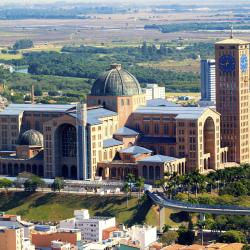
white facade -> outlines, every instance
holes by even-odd
[[[148,87],[144,88],[144,91],[146,96],[146,100],[156,99],[160,98],[165,99],[165,87],[159,87],[158,84],[147,84],[147,86]]]
[[[71,250],[71,244],[69,243],[65,243],[60,241],[54,240],[56,241],[52,241],[51,244],[51,249],[53,249],[51,250],[56,249]]]
[[[215,76],[215,60],[213,59],[209,59],[207,60],[201,60],[200,68],[201,72],[201,101],[207,101],[211,102],[215,104],[216,102],[216,95]]]
[[[137,242],[138,240],[140,247],[140,249],[144,249],[148,247],[152,243],[157,241],[157,229],[156,227],[148,226],[132,226],[128,231],[128,233],[131,238],[131,240]]]
[[[81,210],[75,210],[74,214],[75,218],[65,220],[60,222],[60,225],[59,225],[61,229],[65,228],[66,229],[78,229],[82,232],[81,233],[82,240],[85,240],[94,242],[98,242],[102,241],[103,231],[103,230],[109,228],[114,227],[116,226],[116,222],[115,217],[94,217],[90,218],[88,210],[84,209]]]
[[[22,245],[22,250],[35,250],[35,246],[31,244],[31,242],[29,238],[23,238]]]

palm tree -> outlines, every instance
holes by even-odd
[[[130,190],[130,187],[128,183],[126,181],[123,187],[123,189],[126,194],[126,203],[128,209],[128,194]]]
[[[188,193],[188,200],[190,195],[190,191],[192,180],[190,174],[186,174],[184,177],[183,182],[183,184],[185,188]]]
[[[144,178],[143,177],[139,177],[136,181],[136,187],[138,188],[139,192],[139,197],[140,199],[142,188],[143,190],[144,184]]]
[[[132,191],[134,183],[135,183],[135,177],[132,173],[128,173],[126,180],[127,180],[129,187],[130,191],[129,189],[130,193],[130,197],[132,192]]]

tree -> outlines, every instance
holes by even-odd
[[[170,245],[175,243],[178,238],[178,233],[175,231],[170,231],[163,233],[163,234],[160,238],[160,242],[164,244],[165,245]]]
[[[13,49],[16,50],[31,48],[34,46],[33,41],[29,39],[23,39],[16,41],[14,45],[13,44]]]
[[[250,250],[250,245],[244,245],[242,248],[242,250]]]
[[[139,193],[139,199],[141,196],[141,192],[144,187],[144,178],[143,177],[139,177],[136,181],[135,185],[138,189]]]
[[[189,230],[184,226],[180,226],[177,232],[178,232],[178,243],[184,245],[189,245],[193,244],[195,237],[195,235],[193,231]]]
[[[13,184],[14,183],[10,180],[6,178],[2,178],[4,179],[0,179],[0,188],[4,188],[6,191],[7,192],[8,192],[8,188],[10,188]]]
[[[170,225],[166,224],[165,223],[162,229],[163,233],[168,232],[171,227]]]
[[[126,181],[123,187],[123,189],[126,194],[126,199],[127,209],[128,207],[128,194],[130,190],[130,187],[128,183]]]
[[[55,191],[59,191],[59,192],[64,188],[65,184],[64,179],[59,177],[57,177],[54,179],[54,183],[53,181],[51,188],[55,193]]]
[[[234,230],[229,230],[231,231],[224,232],[220,237],[220,242],[231,243],[236,243],[234,242],[240,243],[244,243],[248,242],[246,240],[246,236],[243,232]]]
[[[43,93],[41,87],[39,86],[35,86],[34,93],[35,96],[42,96]]]
[[[32,177],[27,179],[26,180],[24,183],[24,188],[26,192],[34,192],[36,191],[38,187],[44,187],[45,183],[41,178],[35,175],[32,175],[34,176],[30,176]]]
[[[128,174],[126,180],[127,178],[127,182],[129,186],[130,196],[131,196],[132,191],[135,181],[135,176],[132,174],[130,173]]]

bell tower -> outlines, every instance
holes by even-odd
[[[221,147],[228,147],[228,162],[249,163],[249,43],[241,40],[233,38],[233,32],[231,32],[230,38],[216,43],[215,48],[216,74],[216,109],[221,115]]]

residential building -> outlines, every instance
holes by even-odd
[[[62,221],[61,220],[59,225],[60,229],[79,229],[81,232],[82,241],[83,240],[94,242],[98,242],[102,241],[103,237],[103,230],[105,230],[109,228],[112,228],[116,226],[116,222],[115,217],[90,217],[88,210],[84,209],[81,210],[75,210],[74,213],[75,217],[73,218]]]
[[[130,237],[132,241],[139,242],[140,249],[145,249],[151,245],[153,243],[157,241],[157,228],[155,227],[145,225],[143,226],[137,226],[135,225],[128,229],[128,234]]]
[[[146,88],[143,89],[144,94],[145,92],[146,101],[154,99],[159,99],[157,98],[165,99],[166,96],[165,91],[165,87],[161,87],[157,85],[159,84],[147,84]]]
[[[51,242],[54,241],[60,240],[60,241],[69,243],[72,245],[77,245],[81,240],[81,234],[80,230],[73,229],[67,230],[68,229],[64,229],[62,230],[58,230],[54,232],[52,231],[44,232],[32,230],[31,233],[31,239],[33,246],[34,244],[36,248],[48,248],[51,246]]]
[[[31,244],[29,239],[24,237],[24,229],[22,228],[11,226],[13,227],[2,227],[1,225],[0,230],[0,250],[35,250],[35,249],[34,245]]]

